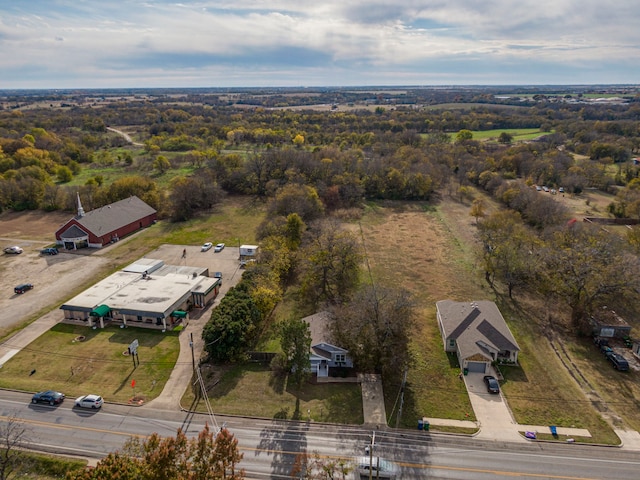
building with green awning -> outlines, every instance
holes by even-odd
[[[90,316],[99,317],[103,317],[107,316],[110,312],[110,307],[106,305],[103,304],[96,307],[90,312]]]
[[[64,322],[68,323],[102,328],[110,324],[119,324],[123,326],[135,326],[165,330],[170,330],[179,324],[188,321],[190,309],[203,308],[214,300],[218,294],[222,283],[221,279],[208,276],[208,270],[202,267],[166,265],[161,260],[142,258],[132,264],[100,281],[59,307],[64,311]]]

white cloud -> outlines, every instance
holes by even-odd
[[[61,83],[66,75],[75,86],[111,78],[122,86],[145,86],[145,82],[174,82],[174,86],[212,85],[247,85],[260,80],[282,85],[294,78],[311,78],[322,84],[352,83],[356,80],[379,84],[378,78],[395,83],[421,83],[448,78],[437,83],[490,81],[492,69],[495,84],[513,64],[531,64],[519,83],[529,83],[538,64],[540,79],[555,79],[569,67],[593,75],[602,64],[600,78],[585,83],[638,81],[640,68],[628,60],[640,57],[640,13],[635,1],[620,0],[611,8],[593,0],[520,0],[401,0],[393,5],[381,0],[328,0],[316,3],[285,0],[191,1],[180,2],[123,0],[102,2],[34,0],[27,5],[0,5],[0,87],[17,86],[18,79],[45,87],[52,77]],[[565,83],[571,83],[571,76],[567,73]],[[180,71],[170,70],[179,64]]]

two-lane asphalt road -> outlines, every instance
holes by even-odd
[[[637,479],[640,468],[640,455],[617,448],[545,443],[517,444],[478,441],[472,438],[449,435],[438,435],[417,431],[377,431],[374,453],[399,464],[402,479],[523,479]],[[19,418],[27,428],[32,448],[40,450],[100,458],[120,448],[133,435],[144,436],[156,432],[164,436],[174,435],[180,427],[190,436],[195,436],[211,418],[205,415],[193,415],[186,412],[175,412],[108,404],[98,411],[75,409],[71,398],[58,407],[29,404],[30,395],[7,391],[0,391],[0,415],[2,422],[11,417]],[[364,447],[370,443],[371,431],[358,427],[240,418],[216,417],[218,426],[224,425],[237,437],[244,458],[240,465],[250,479],[289,478],[295,455],[302,452],[317,453],[323,457],[353,459],[364,454]]]

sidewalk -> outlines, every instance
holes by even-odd
[[[9,360],[21,350],[27,346],[41,335],[49,330],[58,323],[61,318],[61,314],[60,310],[54,310],[35,321],[15,334],[0,345],[0,368]]]
[[[523,443],[531,442],[520,432],[551,433],[550,426],[530,425],[517,424],[502,394],[497,395],[487,393],[482,374],[468,374],[464,379],[477,421],[446,419],[423,417],[431,425],[456,427],[472,429],[479,429],[475,437],[482,440],[517,442]],[[365,375],[359,374],[359,380],[361,384],[364,420],[364,425],[387,425],[383,395],[382,382],[379,375]],[[629,450],[640,451],[640,433],[636,431],[615,430],[622,443],[621,447]],[[589,438],[592,436],[589,430],[580,428],[556,427],[557,434]],[[416,418],[416,427],[419,422]]]
[[[210,315],[210,310],[220,299],[215,299],[217,300],[204,310],[202,312],[198,319],[190,319],[186,328],[182,330],[179,336],[180,348],[179,356],[175,366],[160,395],[143,406],[162,410],[177,410],[181,409],[181,399],[194,377],[193,362],[198,367],[204,348],[204,341],[202,338],[202,331]]]

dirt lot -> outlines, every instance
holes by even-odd
[[[11,212],[0,215],[0,226],[2,233],[0,246],[18,245],[24,249],[24,253],[17,255],[0,254],[0,333],[7,331],[41,312],[56,308],[74,292],[83,286],[91,283],[96,271],[107,263],[100,255],[82,255],[63,253],[53,256],[43,256],[39,254],[40,249],[55,243],[54,231],[71,216],[67,213],[49,213],[37,212],[15,213]],[[34,289],[18,296],[13,291],[14,286],[21,283],[33,283]]]

